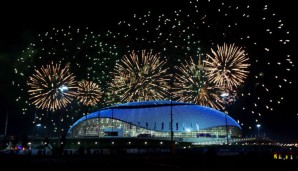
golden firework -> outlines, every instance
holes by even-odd
[[[249,59],[246,54],[244,50],[240,47],[236,46],[233,44],[225,44],[225,42],[223,46],[221,46],[217,45],[217,51],[211,49],[212,55],[211,54],[207,54],[207,59],[205,62],[206,70],[206,74],[208,78],[208,81],[215,83],[217,86],[224,87],[231,89],[235,88],[242,84],[243,83],[245,78],[246,78],[249,72],[247,69],[251,65],[247,63]]]
[[[100,86],[94,82],[93,81],[81,80],[83,81],[79,82],[76,96],[79,102],[86,106],[92,106],[96,104],[101,100],[103,92],[101,90]]]
[[[114,76],[112,81],[109,85],[109,91],[111,96],[110,103],[125,102],[137,101],[148,100],[159,100],[163,99],[167,97],[168,93],[169,86],[167,82],[170,80],[170,75],[167,73],[168,69],[164,67],[166,61],[162,60],[158,54],[153,54],[151,51],[147,53],[144,49],[140,56],[134,51],[128,56],[124,55],[120,62],[116,64],[115,69],[112,73]]]
[[[42,66],[39,70],[35,68],[35,73],[29,77],[29,81],[26,83],[29,87],[29,93],[30,99],[35,106],[40,109],[45,109],[53,111],[60,109],[67,106],[72,100],[75,95],[76,84],[74,75],[69,71],[69,66],[61,67],[61,64],[54,64],[53,61],[50,65]]]
[[[178,68],[178,73],[175,74],[175,78],[173,90],[173,98],[178,101],[188,102],[193,103],[204,106],[208,106],[217,109],[223,109],[223,102],[219,95],[220,88],[216,86],[212,83],[206,81],[205,74],[206,70],[204,64],[199,56],[198,62],[197,63],[191,58],[183,64]]]

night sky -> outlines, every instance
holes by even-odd
[[[69,4],[51,3],[37,4],[37,7],[30,6],[29,4],[9,5],[0,11],[1,26],[0,29],[0,83],[1,87],[0,92],[1,103],[0,112],[0,135],[4,134],[5,122],[6,113],[9,117],[7,135],[25,135],[32,132],[33,125],[30,117],[23,116],[16,101],[17,93],[16,87],[12,86],[12,82],[15,78],[14,69],[17,59],[22,55],[22,51],[28,47],[30,42],[37,42],[37,35],[51,30],[53,27],[62,29],[71,26],[75,28],[89,28],[98,33],[104,33],[108,30],[112,30],[115,33],[126,33],[141,36],[136,33],[120,28],[117,23],[124,20],[134,22],[133,15],[144,16],[149,9],[153,15],[163,13],[167,14],[180,9],[187,10],[187,1],[183,2],[174,2],[166,0],[161,3],[157,0],[145,0],[125,2],[123,1],[110,0],[102,4],[104,2]],[[261,117],[247,112],[243,112],[243,116],[235,115],[235,117],[240,118],[245,124],[245,136],[250,136],[256,133],[255,120],[257,118],[262,125],[260,131],[270,137],[277,140],[286,142],[298,140],[298,112],[296,107],[298,91],[297,90],[297,66],[291,68],[291,73],[286,75],[286,78],[292,82],[291,85],[279,90],[270,91],[270,96],[274,97],[283,94],[284,101],[279,105],[274,106],[274,110],[270,112],[260,109],[263,112]],[[295,8],[294,1],[287,0],[277,2],[261,1],[260,4],[269,4],[271,9],[282,19],[285,29],[291,33],[289,37],[291,41],[288,46],[286,53],[284,48],[276,54],[272,54],[272,60],[279,62],[274,56],[281,56],[285,54],[291,54],[291,60],[295,65],[297,62],[297,37],[295,19],[293,19],[297,12]],[[261,47],[266,47],[266,43],[271,46],[271,40],[262,39],[262,34],[253,34],[258,28],[248,26],[245,30],[232,30],[234,36],[238,31],[240,36],[243,31],[256,36]],[[231,110],[235,109],[241,113],[239,109],[240,103],[247,103],[247,108],[251,108],[250,97],[237,103],[229,108]],[[255,65],[254,70],[261,70],[269,73],[275,71],[271,67],[259,65]],[[124,43],[136,44],[132,46],[138,47],[138,42],[134,42],[129,39],[120,39],[122,42],[117,44],[122,47]],[[215,35],[210,35],[207,29],[203,36],[205,40],[212,38],[216,42]],[[272,80],[265,80],[269,87],[279,83]],[[255,4],[260,5],[256,1],[251,0],[246,2],[248,4]],[[273,30],[273,38],[278,37]],[[256,55],[256,50],[249,53]],[[252,16],[257,16],[257,14],[252,14]],[[220,25],[221,23],[213,23]]]

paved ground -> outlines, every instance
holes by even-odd
[[[100,170],[104,169],[115,170],[125,170],[130,171],[139,170],[151,170],[153,171],[160,170],[199,171],[209,171],[214,170],[218,171],[245,170],[254,170],[252,171],[261,170],[296,170],[298,165],[298,160],[277,160],[267,154],[259,154],[251,153],[253,154],[230,155],[220,156],[211,152],[204,154],[195,153],[175,154],[176,155],[168,154],[143,154],[129,155],[125,154],[105,155],[85,155],[81,156],[77,155],[67,156],[42,156],[36,155],[32,156],[24,155],[1,155],[0,158],[1,168],[9,168],[9,170],[14,170],[19,169],[32,171],[39,170],[37,171],[50,170],[54,171],[78,170],[86,171],[89,170]]]

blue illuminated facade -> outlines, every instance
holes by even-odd
[[[241,137],[241,127],[234,119],[222,112],[211,108],[194,104],[174,101],[144,101],[142,102],[132,102],[111,106],[92,113],[86,116],[81,118],[72,125],[68,132],[69,136],[77,137],[82,136],[108,136],[131,137],[145,136],[156,137],[170,137],[171,125],[173,125],[174,137],[189,138],[209,137],[218,138],[222,138],[227,136],[234,137]],[[172,114],[173,123],[171,124],[171,112]]]

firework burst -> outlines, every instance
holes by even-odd
[[[249,61],[244,62],[244,64],[249,64],[249,73],[245,73],[239,78],[231,78],[222,80],[222,84],[229,84],[233,88],[224,87],[221,94],[230,94],[224,98],[225,103],[234,104],[229,113],[238,120],[242,126],[241,120],[248,123],[259,122],[264,113],[269,114],[274,112],[274,108],[280,105],[284,99],[284,93],[291,85],[290,74],[294,66],[291,56],[291,35],[282,19],[274,10],[270,4],[265,4],[259,1],[240,2],[233,2],[226,0],[211,1],[209,0],[192,0],[187,4],[180,4],[172,11],[168,11],[164,13],[156,13],[152,10],[142,14],[135,14],[129,19],[118,22],[118,29],[114,35],[119,41],[119,46],[125,47],[126,50],[135,49],[153,49],[159,52],[170,63],[176,65],[184,61],[186,56],[209,55],[214,59],[214,55],[210,50],[213,46],[221,45],[225,42],[230,43],[235,43],[233,47],[245,47],[245,53],[249,54]],[[212,50],[218,55],[216,48]],[[220,79],[215,81],[220,85]],[[274,80],[275,84],[270,84]]]
[[[225,44],[222,46],[217,45],[217,52],[212,49],[211,50],[213,55],[207,54],[206,66],[208,81],[212,82],[216,84],[216,86],[222,87],[226,87],[230,89],[236,88],[242,84],[243,84],[244,80],[249,72],[247,69],[251,65],[247,63],[248,59],[246,54],[244,50],[240,47],[235,46],[234,44],[228,45],[229,44]]]
[[[118,51],[115,44],[106,42],[112,42],[111,37],[109,33],[103,34],[99,34],[93,31],[89,28],[75,28],[70,26],[63,28],[54,28],[44,33],[38,34],[36,41],[29,44],[27,48],[23,50],[22,54],[16,59],[15,68],[16,80],[13,81],[13,85],[17,88],[19,96],[15,99],[22,108],[23,114],[32,113],[33,108],[28,100],[27,94],[28,90],[25,86],[27,81],[27,76],[32,74],[39,66],[44,65],[53,61],[56,63],[68,63],[70,68],[75,72],[76,80],[81,80],[85,79],[95,81],[102,87],[106,86],[106,81],[110,79],[108,74],[113,67],[118,56]]]
[[[66,130],[72,123],[83,115],[85,111],[81,103],[75,103],[75,101],[70,105],[62,110],[51,112],[51,115],[43,110],[41,110],[29,101],[28,88],[26,85],[29,76],[41,67],[52,62],[62,64],[68,64],[70,69],[74,72],[76,80],[91,80],[97,83],[102,87],[106,87],[106,81],[110,79],[108,74],[113,67],[118,57],[118,51],[112,40],[109,33],[97,33],[88,28],[78,28],[69,26],[64,28],[53,28],[45,32],[36,35],[36,39],[23,50],[16,60],[14,72],[16,76],[14,81],[11,83],[15,86],[17,95],[16,100],[23,116],[33,120],[34,127],[38,122],[44,126],[48,124],[48,128],[56,130],[63,125]],[[106,105],[104,99],[101,104]]]
[[[76,96],[79,102],[86,106],[93,106],[97,104],[100,101],[102,97],[102,93],[101,89],[99,85],[92,81],[82,80],[83,81],[79,82],[77,91]]]
[[[126,89],[123,82],[128,83],[130,78],[128,72],[118,73],[116,68],[114,75],[109,74],[114,65],[116,60],[124,54],[133,49],[152,49],[157,52],[169,63],[174,66],[181,63],[188,56],[194,56],[207,54],[214,58],[214,53],[210,52],[211,48],[224,42],[235,43],[235,47],[245,47],[245,53],[249,54],[249,73],[244,73],[243,78],[230,82],[231,86],[237,86],[231,90],[225,89],[221,92],[239,95],[236,101],[229,112],[243,127],[255,126],[254,122],[260,122],[263,114],[269,115],[277,111],[287,95],[287,91],[292,87],[291,76],[294,65],[292,58],[292,36],[281,16],[276,13],[270,4],[265,4],[261,1],[239,1],[219,0],[215,1],[205,0],[192,0],[186,5],[187,1],[179,1],[179,6],[172,10],[167,10],[162,13],[154,11],[132,15],[132,17],[121,21],[110,30],[100,36],[87,29],[54,29],[39,36],[40,40],[29,45],[16,61],[15,73],[18,77],[13,83],[19,96],[15,100],[21,103],[25,103],[25,107],[21,105],[23,113],[32,113],[32,110],[25,108],[31,105],[27,100],[27,91],[25,87],[28,75],[35,69],[46,61],[58,60],[64,63],[71,61],[72,68],[77,71],[76,77],[80,80],[85,79],[96,81],[103,87],[107,85],[114,86],[107,95],[111,96],[115,91],[122,94],[113,98],[112,103],[121,102],[120,98],[125,100],[124,95]],[[106,80],[110,80],[111,76],[115,76],[110,84],[106,84]],[[235,101],[232,97],[229,101],[226,97],[224,103]],[[218,50],[213,48],[216,55]],[[222,84],[227,84],[225,79]],[[64,58],[56,58],[60,55]],[[206,85],[211,84],[206,81]],[[121,85],[118,90],[117,85]],[[130,97],[128,93],[126,98]]]
[[[36,69],[34,75],[30,76],[28,82],[30,99],[35,106],[40,109],[44,109],[48,110],[53,111],[63,108],[70,104],[75,94],[76,85],[75,78],[69,70],[69,66],[61,67],[61,65],[52,63],[51,65],[42,66],[39,70]]]
[[[175,74],[175,80],[173,90],[173,98],[178,101],[189,102],[197,104],[204,106],[208,106],[217,109],[223,109],[224,107],[222,103],[222,100],[218,94],[222,91],[218,87],[211,83],[207,81],[205,75],[206,69],[204,65],[201,60],[200,56],[196,64],[192,58],[190,58],[189,62],[187,61],[178,68],[179,73]]]
[[[151,52],[147,52],[143,50],[140,57],[134,50],[129,56],[125,55],[117,65],[116,63],[115,70],[113,73],[114,77],[110,85],[109,91],[112,96],[112,103],[119,102],[125,102],[147,100],[157,100],[164,99],[168,94],[169,86],[167,82],[169,79],[169,74],[167,74],[168,68],[164,67],[166,61],[161,60],[159,55]]]

